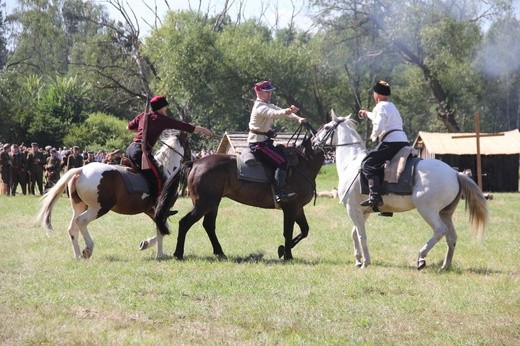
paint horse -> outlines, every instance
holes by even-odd
[[[203,226],[211,242],[213,249],[213,254],[222,258],[226,257],[216,235],[216,222],[219,205],[224,196],[243,204],[263,208],[274,209],[278,207],[274,199],[273,190],[270,182],[257,182],[242,180],[237,177],[237,159],[235,155],[214,154],[206,156],[199,160],[185,164],[190,169],[187,178],[188,190],[194,207],[179,222],[178,238],[174,256],[178,259],[183,259],[186,234],[194,224],[204,217]],[[308,130],[301,142],[297,147],[298,161],[296,166],[291,167],[286,186],[287,192],[297,192],[296,198],[292,201],[279,206],[283,212],[283,235],[286,242],[278,247],[278,255],[286,260],[293,259],[292,248],[308,235],[309,227],[303,207],[310,202],[316,194],[315,179],[324,161],[325,155],[321,149],[314,150],[311,145],[311,139],[314,132],[310,124],[304,123]],[[163,201],[168,199],[168,195],[175,194],[176,190],[169,187],[167,182],[157,206],[156,219],[157,228],[162,229],[163,233],[168,232],[167,212],[172,204]],[[301,233],[293,238],[294,224],[299,226]],[[297,132],[298,136],[301,131],[301,127]]]
[[[37,223],[48,232],[52,231],[51,219],[52,209],[68,185],[73,215],[69,225],[68,231],[76,259],[92,257],[94,243],[87,229],[88,224],[111,211],[121,214],[132,215],[144,213],[154,220],[154,199],[149,195],[145,179],[139,174],[131,172],[129,167],[99,163],[95,162],[67,171],[59,181],[42,197],[40,209],[36,219]],[[154,157],[163,168],[165,177],[180,177],[180,169],[184,154],[187,141],[185,133],[176,134],[170,130],[165,130],[162,135],[160,140],[163,145],[159,148]],[[163,250],[163,234],[157,231],[157,235],[141,243],[141,250],[155,244],[157,245],[157,258],[165,257]],[[130,192],[124,175],[129,176],[139,188]],[[79,232],[83,237],[86,246],[81,253],[78,240]]]
[[[452,217],[462,193],[465,197],[466,207],[469,211],[469,217],[472,233],[478,237],[483,234],[488,217],[487,203],[482,192],[472,179],[465,175],[456,171],[444,162],[434,159],[423,159],[418,162],[413,177],[414,184],[410,195],[401,195],[391,194],[383,195],[384,205],[378,208],[382,212],[405,212],[415,208],[433,230],[433,237],[420,249],[417,264],[417,270],[426,267],[426,257],[429,252],[442,237],[446,238],[448,249],[441,269],[448,269],[451,265],[457,239]],[[325,125],[319,130],[314,139],[316,143],[328,143],[336,148],[336,163],[339,180],[338,191],[339,199],[345,207],[353,223],[352,234],[356,266],[363,268],[372,263],[368,249],[365,223],[370,214],[374,211],[369,207],[363,207],[359,204],[367,197],[361,193],[360,166],[363,159],[368,153],[363,140],[356,130],[356,123],[349,117],[337,118],[332,110],[332,121]]]

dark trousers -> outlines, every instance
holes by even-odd
[[[377,177],[382,177],[384,173],[384,165],[386,161],[390,160],[404,147],[410,144],[407,142],[382,142],[364,158],[361,164],[361,170],[364,175],[368,178]]]
[[[154,157],[150,153],[147,155],[151,168],[150,169],[141,170],[142,164],[142,150],[141,143],[133,142],[128,146],[126,152],[128,157],[133,164],[138,168],[140,172],[148,183],[149,188],[152,195],[158,197],[158,196],[162,189],[163,180],[161,170],[159,166]]]
[[[39,191],[42,196],[44,191],[43,188],[43,167],[40,169],[38,168],[31,171],[31,181],[29,189],[30,189],[30,192],[33,196],[35,193],[35,185],[37,185]]]
[[[20,184],[22,191],[22,195],[26,195],[27,191],[26,174],[25,170],[23,170],[13,169],[12,173],[11,190],[11,195],[15,195],[18,184]]]

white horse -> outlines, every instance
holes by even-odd
[[[472,233],[477,236],[483,235],[488,216],[487,203],[482,192],[472,179],[458,172],[440,160],[432,159],[424,159],[417,164],[414,176],[414,183],[412,195],[404,195],[389,194],[383,196],[384,205],[378,208],[382,212],[404,212],[416,208],[419,213],[433,229],[433,237],[420,249],[417,264],[417,270],[426,267],[426,256],[436,243],[445,235],[448,249],[441,269],[448,269],[451,265],[457,239],[457,235],[452,220],[452,216],[463,193],[467,210],[469,207],[469,217]],[[356,266],[363,268],[372,263],[367,244],[367,238],[365,223],[372,211],[371,207],[363,207],[359,204],[367,197],[360,192],[361,184],[359,171],[363,158],[368,154],[363,140],[356,130],[356,123],[349,117],[337,117],[332,110],[332,121],[325,125],[319,130],[314,139],[314,145],[331,145],[336,147],[336,163],[339,180],[338,193],[339,200],[345,207],[353,223],[352,234]]]
[[[154,199],[141,188],[133,192],[129,191],[123,175],[132,176],[143,187],[147,186],[145,179],[140,175],[130,172],[128,168],[118,165],[110,165],[102,163],[91,163],[84,166],[67,171],[51,189],[47,191],[40,202],[41,206],[36,219],[37,223],[48,232],[52,232],[51,217],[52,209],[68,185],[70,202],[73,210],[73,215],[68,230],[74,253],[76,259],[92,257],[94,243],[87,229],[87,225],[92,221],[102,216],[111,210],[117,213],[129,215],[144,213],[154,220]],[[161,164],[166,177],[173,177],[178,175],[185,152],[184,145],[186,141],[185,134],[176,134],[170,130],[165,130],[161,137],[162,145],[153,157]],[[157,235],[142,242],[139,249],[143,250],[155,244],[157,245],[157,258],[164,257],[163,246],[163,235],[157,228]],[[87,247],[81,253],[78,238],[80,231]]]

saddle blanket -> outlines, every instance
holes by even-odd
[[[237,166],[237,179],[243,180],[262,183],[266,183],[271,182],[272,173],[268,175],[266,169],[263,164],[253,158],[251,160],[252,153],[248,152],[248,155],[244,155],[244,154],[236,156]]]
[[[141,174],[132,172],[126,166],[116,165],[111,166],[120,173],[124,180],[129,194],[134,193],[150,193],[148,185],[146,181]]]
[[[407,160],[404,169],[396,183],[390,183],[386,181],[383,181],[381,187],[381,194],[385,195],[391,193],[399,195],[411,195],[413,191],[415,170],[417,165],[422,159],[416,157],[412,157]],[[369,190],[367,182],[365,177],[361,174],[362,177],[361,182],[361,193],[367,195],[369,194]]]
[[[237,156],[237,179],[263,183],[268,183],[273,181],[274,169],[264,164],[256,158],[249,148],[245,148],[241,154]],[[298,154],[296,148],[291,146],[289,147],[278,145],[283,147],[284,155],[288,163],[288,167],[297,166],[299,162]]]

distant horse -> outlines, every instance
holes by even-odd
[[[219,205],[223,197],[227,197],[240,203],[256,207],[272,209],[276,208],[272,187],[270,183],[263,183],[241,180],[237,178],[237,159],[235,155],[213,154],[188,164],[189,172],[187,177],[188,191],[193,203],[193,209],[184,216],[179,222],[178,238],[174,256],[178,259],[183,259],[186,234],[192,225],[204,217],[203,225],[210,239],[213,249],[213,254],[222,258],[226,258],[216,235],[216,221]],[[293,259],[292,248],[308,235],[309,227],[303,207],[310,202],[316,194],[315,179],[324,161],[324,152],[320,149],[315,151],[311,146],[311,136],[313,132],[309,124],[305,124],[309,128],[297,149],[298,155],[298,166],[291,167],[287,180],[287,192],[297,192],[297,197],[292,201],[280,206],[284,214],[283,233],[286,242],[278,248],[278,255],[286,260]],[[168,195],[175,194],[175,190],[166,186],[157,207],[156,220],[157,228],[169,233],[166,219],[170,204],[162,202],[163,198],[168,199]],[[300,227],[301,233],[293,239],[294,222]]]
[[[439,160],[433,159],[423,159],[417,164],[414,176],[414,183],[412,195],[399,195],[393,194],[383,195],[384,205],[378,208],[382,212],[404,212],[416,208],[420,214],[431,227],[434,233],[432,238],[420,249],[417,264],[417,269],[423,269],[426,265],[425,258],[434,245],[445,235],[448,247],[447,252],[441,269],[448,269],[451,265],[457,239],[457,235],[453,224],[452,217],[462,193],[465,197],[466,206],[469,210],[469,216],[472,234],[482,236],[488,218],[487,203],[481,191],[471,178],[457,172],[448,165]],[[367,154],[363,139],[357,132],[355,122],[349,117],[338,119],[332,111],[332,121],[321,128],[315,136],[316,143],[327,143],[336,147],[336,162],[339,179],[338,192],[340,201],[344,204],[353,223],[352,234],[356,266],[363,268],[369,265],[371,261],[368,249],[365,222],[373,210],[369,207],[360,207],[360,202],[367,198],[360,191],[361,184],[359,173],[361,162]]]
[[[131,175],[142,188],[147,184],[142,175],[129,172],[129,168],[118,165],[110,165],[96,162],[67,171],[61,179],[42,197],[41,206],[36,221],[48,232],[52,231],[51,218],[52,209],[68,184],[71,205],[73,209],[73,214],[68,230],[74,253],[75,258],[90,258],[93,252],[94,245],[86,226],[92,221],[101,217],[111,210],[117,213],[129,215],[144,213],[154,219],[154,199],[141,188],[133,192],[129,192],[123,175]],[[178,178],[187,140],[185,134],[174,134],[168,130],[163,132],[161,139],[163,144],[153,157],[163,166],[164,174],[168,177],[173,176]],[[157,244],[157,258],[164,257],[162,240],[164,235],[157,230],[157,235],[141,243],[141,249]],[[84,239],[86,247],[81,254],[78,239],[80,231]],[[172,180],[178,184],[178,179]]]

